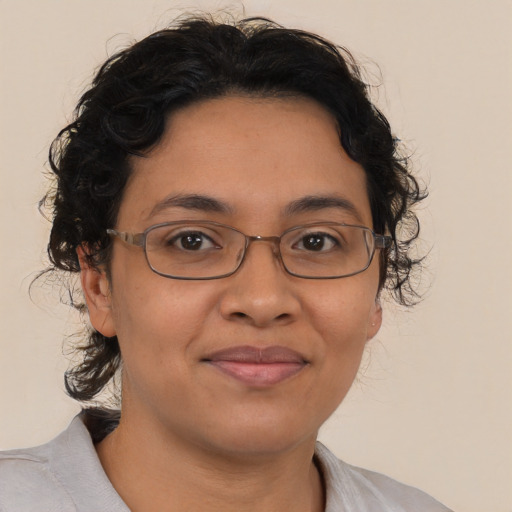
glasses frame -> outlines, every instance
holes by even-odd
[[[234,227],[213,221],[185,220],[165,222],[152,225],[142,232],[138,233],[123,232],[115,229],[107,229],[106,233],[111,236],[115,236],[127,244],[143,248],[147,264],[154,273],[166,278],[182,280],[211,280],[225,278],[235,274],[244,262],[249,246],[254,242],[270,242],[274,247],[274,254],[279,260],[284,270],[290,275],[304,279],[339,279],[359,274],[368,269],[372,262],[376,251],[389,248],[393,238],[388,235],[378,235],[371,229],[365,226],[333,222],[317,222],[294,226],[286,230],[278,236],[247,235]],[[170,275],[159,271],[152,266],[147,254],[146,243],[148,234],[155,229],[166,226],[179,225],[179,224],[198,225],[210,225],[229,229],[241,234],[245,239],[245,243],[242,255],[238,264],[233,271],[218,276],[200,277],[186,277]],[[281,238],[292,231],[313,226],[340,226],[352,228],[358,228],[370,233],[374,241],[373,247],[367,264],[363,269],[342,276],[307,276],[295,273],[289,270],[283,260],[280,248]]]

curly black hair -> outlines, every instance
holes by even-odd
[[[56,184],[42,201],[52,209],[53,223],[48,248],[52,271],[80,272],[76,249],[82,245],[89,247],[88,264],[93,265],[108,264],[112,242],[105,229],[114,227],[124,188],[130,175],[130,155],[142,155],[158,143],[164,131],[166,118],[177,109],[203,99],[240,94],[262,97],[294,96],[312,98],[335,116],[339,127],[340,142],[347,154],[365,169],[374,230],[391,235],[393,243],[389,249],[381,251],[380,289],[386,288],[401,305],[413,304],[419,296],[412,283],[413,271],[422,263],[410,255],[419,231],[419,222],[411,207],[426,195],[410,171],[407,159],[400,155],[398,144],[385,117],[370,100],[369,87],[363,80],[360,68],[347,50],[306,31],[287,29],[265,18],[251,18],[236,22],[217,22],[209,17],[179,19],[172,27],[157,32],[110,57],[98,71],[90,87],[81,98],[76,109],[74,121],[61,131],[51,146],[49,160]],[[80,362],[65,374],[66,391],[76,400],[89,401],[102,391],[119,369],[121,358],[118,341],[91,329],[84,344],[78,348],[82,354]]]

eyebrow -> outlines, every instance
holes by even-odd
[[[210,213],[234,214],[233,208],[228,204],[209,196],[198,194],[176,194],[166,197],[155,205],[148,216],[151,217],[169,208],[181,208],[200,211]],[[358,221],[362,220],[357,209],[353,203],[347,199],[337,196],[321,196],[309,195],[293,201],[286,206],[284,210],[284,215],[288,216],[331,208],[335,208],[343,210],[353,215]]]
[[[360,215],[357,209],[353,203],[347,199],[337,196],[306,196],[288,204],[285,210],[285,215],[291,215],[331,208],[335,208],[343,210],[351,214],[359,221],[361,221]]]
[[[169,208],[182,208],[206,212],[221,213],[227,214],[233,212],[233,209],[227,204],[211,197],[197,194],[176,194],[165,198],[155,205],[148,216],[149,217],[153,216]]]

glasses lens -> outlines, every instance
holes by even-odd
[[[281,240],[281,252],[283,263],[289,272],[297,276],[315,278],[342,277],[358,273],[366,269],[371,261],[374,250],[374,239],[372,231],[367,228],[334,224],[314,225],[294,228],[284,234]]]
[[[146,254],[150,267],[159,274],[172,277],[188,279],[206,279],[226,275],[235,271],[243,254],[245,245],[245,236],[239,232],[231,228],[213,223],[189,223],[171,223],[153,227],[146,234]]]

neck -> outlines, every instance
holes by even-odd
[[[204,512],[248,512],[293,510],[297,512],[320,512],[324,510],[324,494],[321,476],[313,461],[314,439],[310,439],[291,448],[275,453],[226,453],[211,447],[205,448],[146,425],[136,425],[123,415],[118,428],[97,445],[97,452],[106,473],[118,493],[133,512],[163,512],[181,510],[200,510]]]

